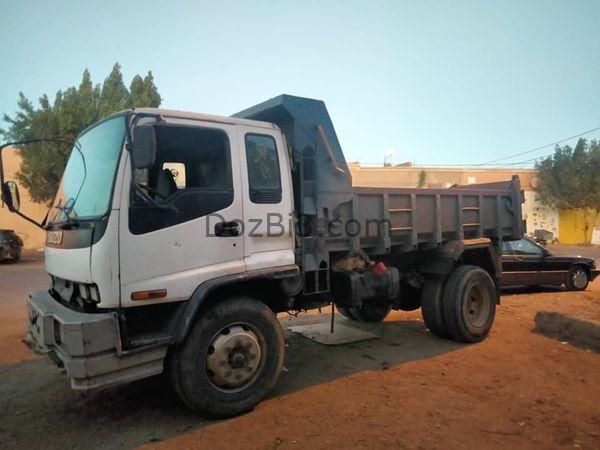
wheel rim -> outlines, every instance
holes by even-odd
[[[255,381],[264,362],[263,339],[259,332],[248,324],[234,324],[223,328],[213,338],[207,350],[205,365],[207,375],[214,387],[222,391],[231,392],[242,390]]]
[[[463,314],[466,320],[472,327],[477,328],[484,326],[488,319],[491,306],[491,299],[490,294],[486,286],[482,283],[474,283],[466,293],[466,297],[463,303]]]
[[[572,282],[575,287],[579,289],[581,289],[585,287],[587,282],[587,275],[583,269],[576,269],[573,273],[572,278]]]

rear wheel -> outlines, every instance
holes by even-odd
[[[580,266],[575,266],[570,269],[565,283],[566,287],[570,290],[579,291],[585,290],[589,283],[589,278],[587,272],[584,267]]]
[[[398,301],[397,299],[397,304],[400,310],[407,311],[412,311],[417,309],[421,307],[421,303],[422,289],[412,286],[407,283],[402,283],[401,286]]]
[[[352,306],[347,308],[348,312],[352,318],[360,322],[375,323],[383,321],[389,313],[391,309],[391,305],[387,302],[375,301],[368,301],[363,303],[362,303],[360,307]]]
[[[221,302],[204,311],[195,324],[182,347],[173,352],[170,362],[171,377],[176,391],[185,403],[194,410],[216,417],[228,417],[251,410],[275,384],[283,367],[284,355],[284,338],[282,329],[274,313],[264,304],[250,297],[236,297]]]
[[[455,269],[450,275],[443,290],[442,298],[443,312],[443,320],[448,336],[455,340],[465,342],[480,342],[488,335],[494,320],[497,300],[497,293],[494,282],[488,273],[481,267],[465,265]]]
[[[345,317],[349,319],[356,320],[352,315],[350,312],[348,307],[336,305],[337,310]]]
[[[422,315],[425,323],[429,330],[436,336],[440,338],[447,338],[448,334],[446,330],[443,318],[442,296],[444,284],[444,277],[434,277],[426,280],[423,288],[421,301]]]

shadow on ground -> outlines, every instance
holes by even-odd
[[[26,448],[127,448],[179,434],[214,422],[190,412],[181,404],[162,376],[136,382],[118,387],[90,393],[72,392],[67,381],[48,360],[43,359],[9,366],[0,366],[0,446]],[[420,321],[392,321],[380,325],[355,325],[377,334],[381,338],[338,346],[325,346],[286,330],[286,368],[269,398],[279,396],[366,370],[383,370],[415,360],[428,358],[462,348],[461,344],[434,338]],[[281,319],[283,327],[328,321],[330,316],[323,314]],[[348,323],[347,319],[338,317],[336,321]]]

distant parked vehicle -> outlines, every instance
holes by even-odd
[[[536,229],[529,237],[536,243],[544,247],[550,242],[553,242],[554,238],[554,236],[552,232],[546,230],[540,229]]]
[[[20,259],[23,242],[19,236],[12,230],[0,230],[0,261],[9,260],[13,261],[17,261]]]
[[[503,275],[501,281],[501,287],[518,286],[533,286],[552,285],[559,286],[563,284],[570,290],[585,290],[590,282],[594,280],[600,272],[596,267],[594,259],[578,256],[571,256],[555,255],[529,238],[525,238],[520,240],[504,242],[502,248]]]

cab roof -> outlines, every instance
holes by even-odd
[[[137,108],[133,109],[133,113],[144,113],[157,114],[165,118],[197,120],[209,122],[220,123],[235,125],[243,125],[266,129],[279,129],[279,127],[273,123],[269,122],[231,117],[205,114],[158,108]]]

